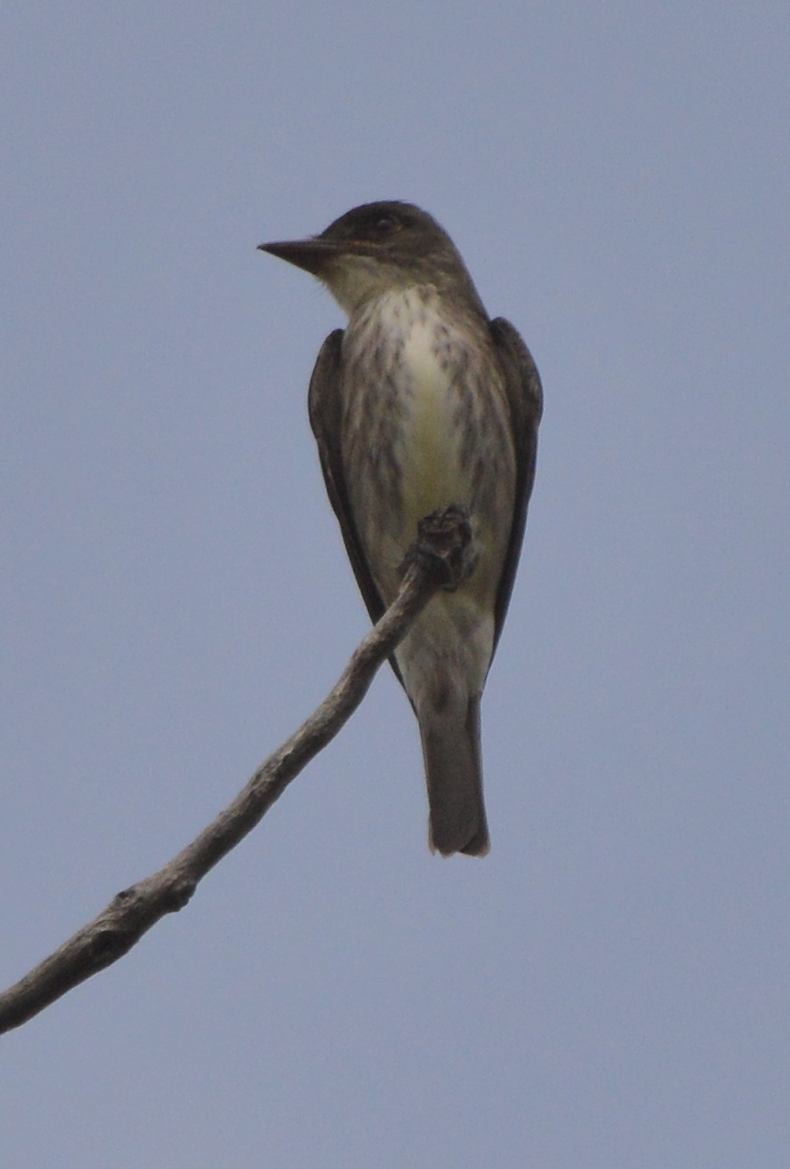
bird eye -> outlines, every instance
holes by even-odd
[[[399,221],[394,216],[388,215],[383,215],[378,217],[374,224],[374,229],[376,233],[382,235],[389,234],[399,229],[401,225]]]

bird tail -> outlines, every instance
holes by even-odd
[[[488,853],[490,847],[483,795],[480,735],[480,696],[473,696],[460,707],[451,702],[421,711],[419,718],[430,809],[430,847],[444,856],[459,852],[469,855],[482,856]]]

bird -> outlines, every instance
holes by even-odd
[[[440,854],[486,855],[490,842],[483,792],[480,722],[481,695],[506,615],[519,556],[534,477],[543,394],[537,367],[516,328],[502,317],[490,320],[465,264],[449,235],[430,214],[410,202],[387,200],[363,204],[343,214],[317,236],[258,245],[261,250],[307,271],[325,286],[348,316],[346,328],[333,330],[322,344],[309,385],[309,414],[327,490],[356,579],[374,624],[397,595],[405,553],[416,537],[418,521],[439,509],[456,506],[469,516],[473,568],[456,589],[435,592],[394,653],[391,664],[416,714],[421,738],[429,806],[429,847]]]

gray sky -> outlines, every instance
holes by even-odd
[[[347,730],[296,782],[256,832],[202,886],[187,911],[160,924],[131,955],[4,1040],[0,1065],[0,1162],[14,1169],[105,1168],[523,1169],[737,1169],[784,1164],[788,1145],[788,582],[788,12],[785,4],[305,4],[8,4],[5,9],[4,375],[5,635],[0,980],[9,984],[124,887],[164,862],[206,822],[327,691],[367,624],[324,492],[306,412],[306,385],[321,339],[343,316],[310,278],[254,250],[259,241],[318,231],[354,203],[403,197],[429,208],[455,237],[491,314],[506,314],[525,334],[543,375],[547,405],[521,571],[484,704],[484,747],[493,854],[484,862],[430,857],[416,723],[394,679],[384,672]]]

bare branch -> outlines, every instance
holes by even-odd
[[[237,797],[186,847],[160,870],[119,893],[98,916],[0,996],[0,1033],[23,1024],[69,990],[124,956],[162,916],[186,906],[201,879],[255,827],[294,777],[335,736],[361,702],[379,666],[404,637],[415,618],[439,586],[454,587],[468,570],[469,523],[464,509],[449,508],[425,518],[419,525],[419,538],[407,559],[399,595],[358,647],[343,674],[325,700],[300,728],[258,768]]]

